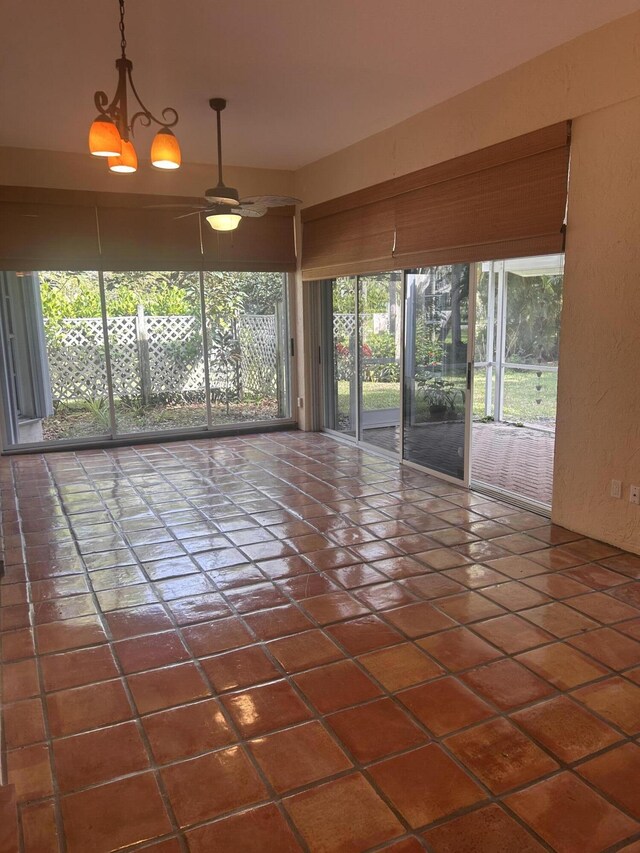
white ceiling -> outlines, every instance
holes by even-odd
[[[234,165],[293,169],[340,149],[495,76],[604,23],[640,9],[639,0],[252,0],[127,0],[128,55],[134,61],[134,80],[149,109],[157,113],[166,105],[176,106],[181,117],[177,130],[186,162],[215,162],[214,115],[208,107],[209,96],[225,96],[230,104],[223,115],[224,161]],[[98,88],[114,93],[116,76],[113,63],[119,52],[118,0],[0,0],[3,35],[0,51],[0,145],[85,152],[87,127],[94,116],[93,93]],[[143,128],[137,134],[139,153],[146,155],[152,132]]]

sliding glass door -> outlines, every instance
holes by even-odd
[[[343,277],[325,282],[323,298],[324,333],[324,354],[325,424],[328,429],[395,455],[400,454],[400,423],[401,401],[400,369],[402,346],[402,297],[403,277],[401,271],[376,275]]]
[[[393,272],[383,274],[358,277],[359,355],[359,383],[360,401],[359,436],[361,441],[396,454],[400,453],[400,421],[401,393],[400,381],[402,304],[402,272]]]
[[[357,416],[358,392],[356,379],[357,375],[357,340],[358,336],[356,306],[357,296],[357,276],[342,277],[326,282],[323,294],[323,305],[325,342],[323,363],[325,367],[325,425],[330,430],[355,438],[357,434]]]
[[[98,271],[0,272],[0,362],[4,363],[3,388],[6,441],[8,445],[66,440],[103,439],[111,434],[105,334],[101,313],[100,277]]]
[[[466,264],[339,278],[325,282],[323,296],[325,419],[326,428],[404,460],[466,482],[470,414],[469,297],[476,267]]]
[[[406,275],[403,434],[403,459],[458,480],[467,481],[468,436],[470,423],[470,332],[469,309],[473,267],[468,264],[457,264],[411,270]]]
[[[257,273],[210,271],[203,275],[203,300],[207,341],[211,423],[215,426],[249,422],[271,421],[290,416],[287,320],[286,277],[279,273]]]
[[[326,427],[448,479],[512,494],[540,507],[551,504],[560,316],[562,301],[563,255],[554,255],[427,267],[400,272],[342,278],[325,283],[325,379]]]
[[[116,437],[202,431],[235,424],[256,424],[290,417],[287,275],[267,272],[120,271],[116,272],[71,271],[1,272],[0,277],[0,392],[4,409],[3,440],[5,447],[111,440]]]

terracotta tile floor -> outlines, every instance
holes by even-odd
[[[484,423],[474,420],[472,436],[472,480],[505,490],[517,496],[551,506],[555,439],[554,423],[548,424],[546,430],[518,427],[504,422]],[[431,427],[428,434],[422,435],[420,431],[410,430],[405,437],[406,445],[414,461],[424,460],[427,465],[429,460],[433,460],[433,445],[436,440],[439,455],[445,460],[449,470],[455,470],[459,461],[458,453],[460,441],[459,429],[454,425],[444,423],[442,427],[445,432],[434,434]],[[363,441],[397,455],[400,451],[400,427],[375,427],[364,429]]]
[[[319,434],[278,434],[0,460],[5,576],[0,584],[3,708],[1,811],[18,802],[20,853],[103,853],[144,849],[154,853],[254,853],[392,851],[396,853],[513,853],[552,850],[570,853],[640,850],[640,559],[552,526],[543,519],[339,444]],[[0,853],[15,850],[10,821],[0,818]]]

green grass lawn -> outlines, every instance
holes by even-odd
[[[544,371],[539,378],[535,372],[509,370],[505,372],[503,418],[507,421],[529,423],[542,423],[555,421],[556,412],[557,374]],[[364,382],[363,387],[363,400],[365,410],[400,408],[400,391],[398,383]],[[474,383],[474,416],[480,418],[484,416],[484,370],[477,370]],[[345,413],[349,411],[349,383],[341,380],[338,384],[338,396],[339,410]],[[541,385],[540,391],[536,390],[536,385]],[[542,400],[537,404],[536,399]]]
[[[554,421],[556,416],[557,374],[550,372],[542,372],[539,378],[535,372],[507,369],[505,373],[504,386],[503,419],[507,421],[530,423]],[[474,385],[474,417],[484,417],[485,370],[476,370]],[[539,399],[540,403],[535,402]]]
[[[364,382],[363,387],[363,404],[366,411],[386,409],[398,409],[400,405],[400,387],[398,383]],[[348,414],[350,409],[350,383],[346,381],[338,381],[338,408],[341,413]]]

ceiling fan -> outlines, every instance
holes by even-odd
[[[273,195],[253,196],[240,199],[237,189],[224,185],[222,170],[221,113],[228,103],[222,98],[213,98],[208,102],[217,115],[218,185],[204,191],[204,204],[200,205],[181,204],[177,205],[162,205],[158,207],[190,209],[191,211],[175,218],[178,219],[203,213],[207,221],[215,231],[230,231],[236,229],[242,217],[259,217],[265,215],[268,208],[298,204],[302,201],[294,197]]]

